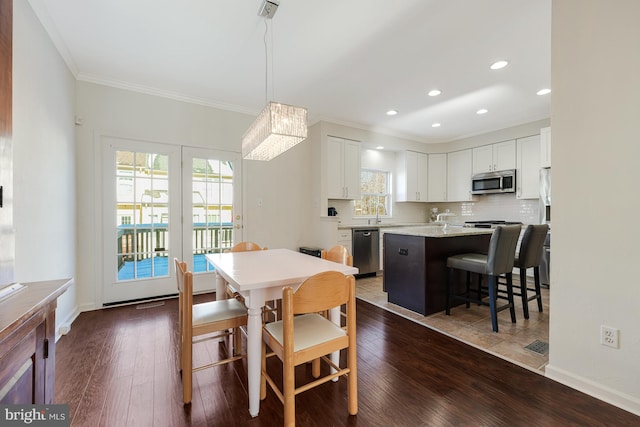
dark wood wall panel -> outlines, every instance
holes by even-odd
[[[13,12],[13,0],[0,0],[0,137],[11,137],[12,129],[12,50]]]
[[[0,0],[0,239],[2,243],[0,247],[0,286],[14,282],[15,238],[13,224],[13,152],[12,129],[12,100],[13,96],[12,79],[13,10],[13,0]]]

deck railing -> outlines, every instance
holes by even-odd
[[[118,248],[118,269],[120,270],[126,261],[139,261],[156,256],[167,256],[169,240],[168,235],[168,223],[153,223],[151,224],[126,224],[118,226],[117,244]],[[233,240],[233,223],[193,223],[193,254],[218,253],[231,248]]]

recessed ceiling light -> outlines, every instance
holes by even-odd
[[[433,123],[431,126],[435,128],[439,127],[442,125],[439,123]]]
[[[508,61],[504,60],[500,60],[492,64],[490,67],[493,70],[497,70],[505,67],[508,65]]]
[[[489,111],[488,110],[484,108],[477,110],[476,114],[480,115],[485,114]]]
[[[381,150],[384,149],[384,146],[377,146],[376,148],[377,150]]]
[[[390,110],[386,112],[387,115],[392,116],[399,114],[397,110]]]
[[[542,89],[537,92],[537,95],[545,95],[550,93],[551,91],[550,89],[546,88]]]
[[[428,92],[428,96],[434,97],[440,95],[441,93],[441,91],[437,89],[433,89]]]

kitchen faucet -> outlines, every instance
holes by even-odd
[[[443,212],[445,213],[441,213],[437,214],[436,221],[437,222],[445,222],[446,224],[446,220],[443,220],[443,218],[452,216],[456,216],[456,214],[455,213],[447,212]]]
[[[386,207],[385,205],[381,203],[377,203],[375,206],[376,212],[376,217],[375,224],[380,224],[381,222],[381,220],[379,218],[379,208],[381,207],[383,208],[383,212]]]

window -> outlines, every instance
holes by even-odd
[[[354,217],[375,217],[376,213],[380,217],[390,216],[391,197],[390,186],[390,173],[387,171],[383,171],[366,169],[362,169],[360,181],[361,191],[361,199],[354,202]]]

